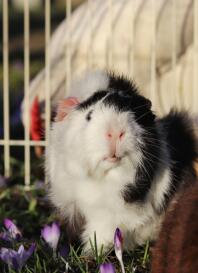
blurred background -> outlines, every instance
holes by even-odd
[[[44,179],[43,168],[43,149],[49,142],[48,137],[53,108],[59,99],[69,95],[71,82],[81,77],[85,71],[93,69],[110,69],[134,79],[143,94],[152,100],[154,110],[159,116],[165,114],[173,107],[189,110],[195,118],[198,112],[198,0],[57,0],[0,0],[0,27],[1,31],[0,52],[0,174],[8,176],[15,183],[26,183],[27,187],[32,182],[39,179]]]

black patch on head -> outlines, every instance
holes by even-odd
[[[91,106],[95,104],[103,98],[108,92],[109,91],[100,91],[96,92],[86,100],[78,105],[77,109],[83,110],[86,109]]]
[[[149,100],[144,97],[140,95],[137,88],[133,82],[121,76],[116,76],[113,74],[109,75],[110,79],[109,84],[108,89],[109,87],[110,92],[109,96],[106,97],[104,101],[105,104],[110,106],[112,105],[118,109],[118,111],[123,112],[127,111],[132,112],[134,113],[135,119],[137,123],[143,126],[149,127],[152,126],[155,116],[151,110],[151,104],[150,100]]]
[[[112,73],[110,73],[109,76],[109,88],[120,92],[124,95],[131,96],[133,91],[133,93],[138,93],[137,87],[136,87],[134,83],[125,77],[123,76],[116,75]]]
[[[197,142],[196,138],[194,134],[192,121],[189,117],[187,113],[183,112],[177,112],[172,110],[168,115],[158,121],[163,127],[170,154],[171,164],[171,171],[172,175],[171,184],[168,192],[165,196],[166,202],[170,200],[173,194],[180,188],[192,183],[196,180],[196,173],[194,167],[194,163],[198,156],[197,151]]]
[[[91,110],[87,113],[86,117],[87,121],[90,121],[91,120],[91,116],[93,112],[93,110]]]
[[[116,76],[113,74],[109,74],[109,84],[106,90],[100,90],[96,92],[86,100],[84,102],[80,103],[77,109],[86,109],[91,106],[95,104],[106,96],[106,98],[102,101],[106,105],[115,107],[118,111],[122,112],[126,112],[126,111],[134,113],[135,119],[140,126],[148,127],[152,126],[155,116],[151,110],[151,102],[147,99],[139,94],[137,89],[134,83],[127,79],[121,76]]]
[[[111,92],[104,100],[103,102],[104,104],[109,106],[113,106],[120,112],[130,112],[134,114],[135,120],[138,124],[144,127],[148,127],[152,126],[155,118],[155,116],[152,112],[150,108],[150,103],[148,103],[148,100],[141,96],[136,94],[133,96],[128,97],[118,94],[120,93],[115,92]]]

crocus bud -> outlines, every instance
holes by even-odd
[[[123,238],[121,230],[118,228],[117,227],[114,235],[114,247],[116,256],[120,263],[122,271],[122,273],[126,273],[125,272],[122,256],[123,246]]]
[[[117,227],[114,235],[114,246],[116,254],[116,256],[122,257],[123,243],[123,237],[120,229],[118,228]]]
[[[51,248],[55,251],[57,248],[58,243],[60,236],[60,230],[59,226],[55,223],[54,222],[51,226],[47,225],[41,230],[41,235]]]
[[[13,223],[13,221],[7,218],[5,219],[4,220],[4,225],[8,231],[9,234],[7,235],[11,237],[10,238],[14,239],[18,239],[22,237],[22,235],[20,231],[17,226]]]

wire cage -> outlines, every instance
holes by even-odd
[[[51,24],[52,20],[51,15],[52,1],[48,0],[42,1],[45,17],[43,30],[45,37],[45,57],[44,68],[32,83],[30,79],[30,7],[31,1],[23,0],[23,8],[24,38],[24,97],[22,111],[24,130],[24,139],[12,139],[10,135],[10,117],[9,102],[12,95],[9,90],[9,24],[8,15],[11,2],[7,0],[2,0],[3,72],[3,125],[4,133],[0,143],[4,152],[4,176],[9,177],[11,173],[10,151],[11,147],[24,146],[24,182],[27,188],[31,185],[31,147],[40,146],[46,147],[49,143],[49,137],[51,114],[51,106],[57,85],[60,90],[56,100],[61,96],[68,96],[70,88],[71,80],[82,74],[84,70],[95,68],[105,68],[123,73],[136,80],[142,89],[144,94],[152,100],[154,109],[161,114],[167,112],[172,106],[185,107],[195,113],[197,112],[198,82],[198,0],[94,0],[80,1],[81,5],[74,10],[74,0],[65,0],[65,20],[56,31],[52,38]],[[44,102],[45,124],[45,138],[39,141],[31,140],[30,135],[30,110],[32,99],[37,92]]]

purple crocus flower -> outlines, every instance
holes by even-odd
[[[118,228],[116,228],[114,236],[114,241],[115,251],[117,252],[121,252],[122,254],[123,242],[123,238],[121,230]]]
[[[60,230],[59,226],[55,223],[54,222],[51,226],[47,225],[41,230],[41,235],[44,239],[54,251],[57,249],[58,242],[60,237]]]
[[[22,237],[22,235],[20,231],[17,226],[13,223],[13,221],[7,218],[5,219],[4,220],[4,225],[8,231],[10,235],[13,239],[18,239]]]
[[[115,269],[113,265],[110,263],[104,263],[100,265],[100,273],[115,273]]]
[[[1,248],[0,251],[0,256],[1,260],[8,264],[8,266],[13,268],[17,270],[21,270],[24,265],[29,258],[31,256],[35,249],[36,245],[33,243],[29,248],[28,250],[25,250],[23,245],[22,244],[16,252],[15,250],[8,248]]]
[[[114,244],[115,252],[116,256],[120,263],[121,267],[122,273],[126,273],[125,272],[122,256],[123,246],[123,238],[121,230],[118,228],[117,227],[114,235]]]
[[[4,240],[10,241],[14,239],[18,240],[19,239],[22,237],[21,231],[18,228],[13,222],[13,221],[7,218],[5,219],[4,220],[4,225],[7,230],[7,231],[0,233],[0,238]]]

